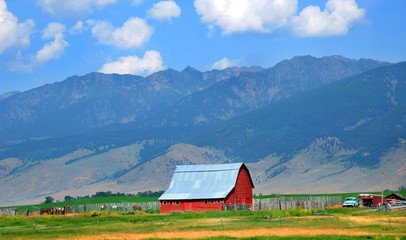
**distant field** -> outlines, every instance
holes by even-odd
[[[344,199],[348,197],[358,197],[359,194],[375,194],[380,195],[383,193],[381,192],[357,192],[353,193],[339,193],[319,194],[278,194],[278,196],[292,197],[308,197],[327,196],[342,196],[343,198]],[[393,193],[399,193],[403,195],[404,196],[406,196],[406,191],[386,191],[385,190],[384,195],[387,196]],[[274,195],[265,195],[259,196],[255,196],[253,197],[257,199],[270,198],[276,198],[276,195],[272,194]]]
[[[30,211],[34,210],[38,210],[42,208],[61,207],[65,205],[69,206],[73,206],[89,204],[108,203],[120,203],[143,202],[149,202],[158,201],[158,197],[139,197],[119,196],[116,196],[112,197],[103,197],[83,199],[76,200],[63,202],[58,202],[46,204],[27,205],[21,206],[14,206],[12,207],[16,207],[18,211],[24,211],[28,208]],[[4,208],[6,207],[2,207],[0,208]]]
[[[319,212],[295,209],[284,211],[246,211],[206,212],[198,213],[194,212],[163,214],[148,214],[141,212],[102,212],[96,217],[92,217],[96,213],[83,213],[74,215],[60,216],[0,217],[0,240],[27,239],[144,239],[155,239],[159,238],[172,239],[189,239],[193,238],[206,239],[268,239],[272,236],[272,239],[366,239],[395,240],[406,239],[406,218],[404,212],[387,212],[357,213],[362,209],[329,209]]]
[[[58,202],[47,204],[40,204],[19,206],[1,207],[0,208],[5,208],[16,207],[18,211],[24,211],[28,208],[30,211],[37,210],[44,208],[59,207],[63,207],[64,205],[71,206],[83,205],[87,204],[118,203],[146,202],[151,202],[158,201],[158,197],[140,197],[118,196],[112,197],[103,197],[83,199],[76,200],[63,202]],[[321,194],[278,194],[278,196],[292,197],[306,197],[329,196],[340,196],[344,199],[347,197],[356,197],[360,194],[365,193],[376,194],[380,195],[382,192],[358,192],[356,193],[343,193]],[[276,198],[276,195],[263,195],[261,196],[254,196],[254,199]],[[383,195],[387,196],[395,192],[399,193],[406,196],[406,191],[385,191]]]

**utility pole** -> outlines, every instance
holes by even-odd
[[[381,203],[382,209],[384,207],[383,204],[383,199],[384,185],[384,175],[382,170],[382,190]]]

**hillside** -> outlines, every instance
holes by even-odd
[[[344,147],[362,149],[357,161],[360,164],[373,165],[381,153],[385,151],[396,143],[398,139],[405,136],[406,77],[406,61],[386,67],[378,68],[359,75],[353,76],[331,84],[290,98],[280,102],[249,113],[224,123],[214,131],[201,136],[190,142],[199,146],[215,146],[222,149],[229,155],[250,161],[254,161],[266,157],[269,153],[288,154],[307,146],[316,139],[333,136],[343,140]],[[364,161],[361,156],[368,156]]]
[[[63,81],[50,84],[21,93],[16,93],[0,101],[0,146],[34,140],[65,136],[76,135],[100,127],[108,125],[132,122],[146,118],[175,103],[187,95],[210,86],[216,82],[234,76],[238,75],[242,72],[251,72],[259,71],[259,68],[232,68],[221,71],[211,71],[204,73],[189,67],[180,72],[170,69],[155,73],[145,78],[139,76],[127,75],[92,73],[82,76],[73,76]]]
[[[231,77],[217,83],[206,89],[190,95],[151,118],[146,123],[147,126],[188,126],[205,125],[234,118],[242,114],[267,105],[333,82],[352,75],[358,74],[377,67],[388,65],[388,63],[365,59],[355,60],[337,56],[318,58],[310,56],[302,56],[283,61],[268,69],[256,72],[245,72],[237,76]]]
[[[378,68],[339,80],[335,80],[325,85],[306,90],[267,104],[262,107],[226,121],[214,121],[210,124],[172,127],[151,124],[171,107],[141,121],[99,129],[85,134],[34,141],[2,147],[0,154],[0,187],[5,192],[0,197],[0,204],[27,203],[43,200],[44,196],[51,195],[58,199],[68,195],[85,195],[91,192],[103,191],[134,192],[166,189],[176,164],[199,164],[243,161],[247,163],[253,177],[256,193],[314,193],[358,191],[377,191],[381,189],[380,175],[383,170],[385,177],[385,188],[394,189],[404,184],[406,177],[406,133],[405,129],[406,103],[406,62]],[[239,77],[230,77],[226,73],[229,69],[220,75],[214,72],[218,77],[214,86],[238,79],[247,73],[239,73]],[[179,108],[178,116],[190,116],[188,110]],[[210,87],[189,96],[212,92]],[[258,74],[268,70],[249,74]]]
[[[231,68],[201,72],[189,66],[180,72],[170,69],[158,72],[146,77],[127,75],[92,73],[82,76],[74,76],[65,80],[20,93],[16,93],[0,101],[0,146],[56,137],[77,135],[97,128],[116,124],[131,123],[131,128],[138,128],[141,120],[146,120],[148,126],[167,126],[204,125],[213,121],[226,120],[262,106],[327,83],[377,67],[387,65],[388,63],[371,60],[353,60],[337,56],[318,58],[304,56],[281,62],[272,68],[264,69],[258,67],[246,68]],[[166,116],[169,111],[174,119]],[[159,113],[168,107],[172,109]],[[148,118],[155,115],[154,120]]]

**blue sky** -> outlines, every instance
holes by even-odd
[[[0,94],[14,90],[23,91],[49,83],[61,81],[72,75],[83,75],[90,72],[127,73],[146,76],[156,71],[171,68],[179,71],[188,66],[204,71],[232,66],[254,66],[271,67],[280,61],[301,55],[312,55],[318,57],[333,55],[342,55],[349,58],[370,58],[383,61],[398,62],[406,60],[406,1],[402,0],[218,0],[159,1],[152,0],[0,0]]]

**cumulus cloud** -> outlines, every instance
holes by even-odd
[[[54,40],[48,43],[41,49],[36,53],[35,60],[36,63],[41,65],[53,59],[57,59],[61,57],[65,49],[69,45],[64,39],[64,33],[66,29],[65,25],[55,22],[53,22],[48,24],[46,28],[43,30],[43,34],[42,39],[49,39],[53,38]]]
[[[84,24],[83,22],[79,20],[80,21],[75,22],[77,23],[68,31],[72,34],[81,34],[84,29]]]
[[[224,34],[242,33],[247,31],[262,32],[270,32],[274,29],[288,24],[290,19],[297,11],[297,0],[241,0],[237,1],[233,0],[195,0],[194,5],[197,11],[201,16],[201,21],[211,25],[219,26],[223,31]]]
[[[230,60],[226,57],[224,57],[224,58],[214,63],[211,68],[213,71],[213,69],[222,70],[229,67],[232,67],[236,66],[241,65],[241,60],[238,59]]]
[[[21,46],[26,47],[30,45],[30,36],[33,30],[34,26],[34,21],[30,19],[22,23],[18,23],[18,19],[12,13],[8,11],[7,6],[5,0],[0,0],[0,55],[7,49],[14,46]]]
[[[173,1],[162,1],[157,3],[148,11],[148,15],[155,19],[162,20],[169,20],[173,17],[179,17],[181,12],[181,10],[177,4]]]
[[[93,12],[95,8],[96,9],[104,7],[109,4],[113,4],[118,0],[63,0],[65,1],[57,0],[37,0],[37,6],[42,7],[43,11],[47,12],[52,15],[58,17],[66,17],[70,18],[81,17],[88,14]]]
[[[156,51],[152,50],[150,51],[146,51],[142,59],[140,57],[134,56],[120,57],[118,61],[104,64],[98,72],[107,73],[130,74],[145,76],[153,73],[157,71],[163,70],[163,62],[160,53]]]
[[[121,28],[114,29],[114,28],[109,22],[103,21],[87,21],[88,24],[92,26],[92,35],[98,39],[99,43],[109,45],[115,46],[123,48],[131,48],[140,47],[144,43],[148,41],[154,30],[147,24],[145,20],[135,17],[126,21]]]
[[[222,29],[223,34],[230,34],[252,32],[268,33],[280,28],[292,29],[293,34],[303,37],[330,36],[346,34],[353,23],[363,18],[365,14],[365,10],[358,7],[356,0],[328,0],[325,6],[325,10],[321,11],[319,6],[311,6],[305,7],[297,16],[298,0],[241,0],[237,1],[233,0],[195,0],[194,4],[196,9],[197,13],[201,15],[201,21],[207,24],[209,29],[209,37],[212,34],[215,27]]]
[[[56,36],[57,34],[65,32],[66,28],[67,27],[63,24],[56,22],[52,22],[47,25],[47,26],[43,31],[42,39],[50,39]]]
[[[302,10],[298,16],[294,16],[292,20],[294,31],[299,35],[304,37],[321,36],[343,35],[347,33],[349,28],[353,22],[359,20],[364,17],[365,11],[362,9],[358,8],[357,3],[353,0],[329,0],[326,4],[324,12],[317,6],[309,6]]]
[[[47,62],[52,59],[57,59],[61,57],[63,53],[65,48],[70,45],[64,40],[64,38],[63,34],[59,33],[60,34],[57,34],[52,42],[46,44],[42,49],[38,51],[36,55],[36,59],[37,63],[42,64],[46,63]]]

